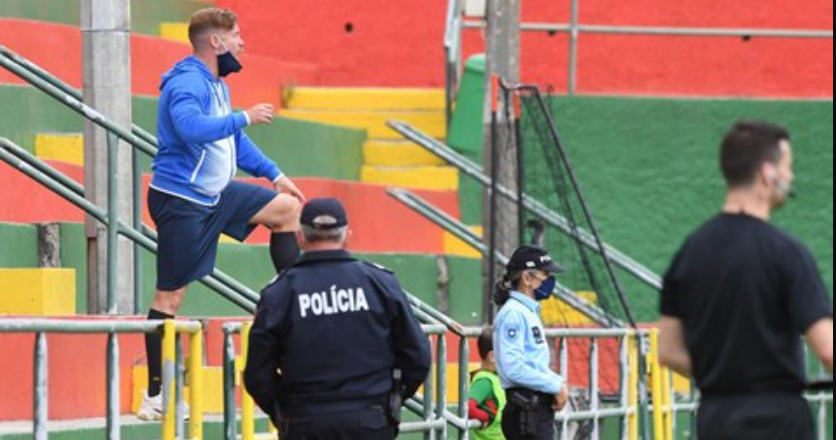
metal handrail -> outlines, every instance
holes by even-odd
[[[56,170],[46,174],[38,168],[49,167],[9,140],[4,138],[0,138],[0,159],[18,170],[84,211],[99,222],[105,225],[112,224],[107,212],[86,199],[77,192],[78,188],[74,186],[66,187],[60,181],[70,179]],[[228,284],[234,284],[231,279],[216,268],[212,274],[200,280],[203,284],[217,292],[235,304],[247,311],[252,313],[259,298],[258,294],[242,285],[232,286]],[[119,234],[131,240],[152,253],[156,253],[157,246],[155,241],[126,223],[118,221],[115,226]],[[33,167],[32,163],[39,164]],[[64,176],[58,178],[52,176]]]
[[[203,360],[203,325],[196,321],[119,321],[115,320],[79,321],[51,319],[9,318],[0,318],[0,334],[11,333],[35,333],[34,364],[34,395],[33,440],[47,440],[49,435],[49,379],[47,334],[108,334],[106,361],[107,378],[106,397],[107,406],[106,425],[107,439],[114,440],[121,438],[120,403],[119,334],[141,334],[162,333],[164,344],[163,392],[164,409],[161,430],[163,440],[175,440],[179,428],[181,432],[182,415],[177,413],[182,407],[182,393],[176,394],[175,385],[179,380],[175,365],[179,363],[175,350],[177,335],[183,333],[190,335],[189,381],[192,389],[192,402],[190,416],[190,439],[203,440],[203,409],[201,404]]]
[[[425,134],[406,123],[398,121],[389,121],[388,125],[394,130],[423,148],[437,156],[475,180],[487,189],[491,188],[490,177],[485,174],[482,167],[468,159],[440,141]],[[571,228],[567,219],[549,208],[541,202],[527,194],[523,194],[523,206],[539,218],[551,226],[568,235],[596,253],[601,254],[601,249],[595,239],[588,231]],[[604,248],[606,254],[610,261],[626,271],[643,283],[658,291],[662,289],[662,280],[660,276],[617,249],[605,243]],[[517,193],[500,184],[497,189],[498,193],[509,200],[516,203],[518,199]]]
[[[108,163],[115,168],[116,138],[122,139],[134,148],[133,164],[134,212],[131,231],[150,239],[153,243],[140,243],[115,216],[115,197],[109,197],[108,212],[98,217],[88,210],[84,210],[106,225],[117,223],[120,229],[108,228],[108,252],[114,262],[119,257],[116,245],[118,235],[124,235],[139,245],[134,247],[135,273],[135,308],[139,311],[142,288],[141,260],[140,245],[155,253],[157,234],[142,224],[141,172],[136,154],[137,150],[154,158],[157,152],[157,141],[153,136],[135,125],[128,131],[99,112],[83,103],[79,92],[39,66],[5,47],[0,46],[0,65],[108,132]],[[47,164],[6,139],[3,145],[12,155],[3,155],[6,161],[12,157],[21,160],[38,172],[40,177],[33,176],[32,168],[16,167],[54,192],[61,184],[67,191],[58,194],[83,209],[77,201],[84,198],[84,188]],[[248,312],[254,311],[254,305],[258,300],[258,294],[222,272],[215,270],[211,276],[212,280],[203,280],[205,284]],[[117,264],[108,264],[108,309],[110,313],[116,313],[115,283]],[[109,194],[116,194],[116,173],[113,169],[108,175]],[[230,292],[249,300],[231,299]],[[88,205],[97,209],[92,203]]]
[[[79,101],[83,101],[83,97],[82,92],[52,75],[42,67],[20,55],[5,46],[0,45],[0,55],[5,56],[18,65],[70,96]],[[142,128],[135,124],[131,124],[131,132],[151,145],[157,148],[159,147],[156,137]]]
[[[390,196],[412,209],[416,212],[457,237],[476,249],[483,255],[487,256],[490,251],[489,247],[482,242],[481,238],[471,231],[462,223],[413,193],[401,188],[390,188],[386,191]],[[571,290],[558,282],[555,288],[555,295],[601,326],[608,327],[623,327],[617,318],[610,316],[607,312],[592,304],[577,295]],[[496,256],[500,264],[507,264],[509,258],[497,251]]]

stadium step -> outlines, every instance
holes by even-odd
[[[445,97],[442,89],[396,89],[374,88],[363,89],[339,88],[296,88],[288,91],[287,107],[292,109],[330,111],[338,110],[349,111],[365,110],[370,111],[388,111],[392,110],[413,111],[427,111],[440,112],[445,110]]]
[[[457,169],[445,166],[433,167],[410,167],[398,168],[367,166],[363,167],[361,174],[362,181],[366,183],[400,187],[415,188],[444,191],[457,191],[459,186],[459,173]]]
[[[413,167],[444,166],[445,162],[433,154],[428,152],[423,148],[415,144],[408,141],[395,141],[389,140],[377,141],[373,140],[367,142],[364,146],[365,165],[373,167]]]
[[[0,269],[0,315],[59,316],[71,316],[76,314],[76,272],[71,269],[36,269]]]
[[[444,114],[438,111],[370,110],[361,109],[353,110],[298,110],[291,108],[280,112],[281,115],[289,118],[298,119],[346,127],[366,130],[369,138],[377,140],[385,139],[392,140],[398,140],[402,138],[400,135],[386,125],[387,121],[395,119],[407,122],[433,137],[442,138],[446,137],[446,130]]]
[[[35,142],[35,155],[43,160],[51,160],[63,162],[75,165],[83,166],[84,162],[84,141],[82,133],[41,133],[36,135]]]
[[[159,27],[159,33],[160,37],[167,40],[187,44],[191,44],[188,35],[188,23],[184,22],[162,22]]]
[[[385,124],[390,120],[399,120],[407,122],[436,138],[443,139],[447,137],[444,91],[437,89],[334,88],[297,88],[289,91],[283,116],[361,129],[367,131],[368,139],[364,147],[364,164],[361,171],[361,180],[366,183],[417,189],[457,190],[459,186],[459,174],[457,170],[445,166],[444,162],[416,145],[405,141]]]

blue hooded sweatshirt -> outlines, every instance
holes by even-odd
[[[252,176],[266,178],[274,182],[283,175],[275,163],[263,154],[242,129],[249,124],[249,119],[245,112],[233,112],[227,86],[222,80],[215,78],[204,63],[192,55],[181,61],[170,71],[163,75],[158,116],[158,133],[160,149],[153,163],[154,175],[150,186],[156,190],[206,206],[213,206],[217,204],[223,191],[233,179],[239,167]]]

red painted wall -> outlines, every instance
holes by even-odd
[[[80,88],[82,84],[82,44],[80,28],[49,23],[20,20],[0,19],[0,43],[36,63],[76,88]],[[245,53],[242,59],[247,69],[240,74],[230,77],[228,82],[232,90],[233,104],[243,108],[261,102],[271,102],[278,106],[282,100],[281,87],[287,84],[314,84],[318,81],[315,66],[282,62],[274,58]],[[158,96],[162,74],[171,68],[178,61],[192,52],[188,45],[145,36],[134,35],[131,40],[132,60],[132,92],[137,95]],[[21,80],[4,69],[0,69],[0,83],[22,84]]]
[[[441,229],[387,195],[385,186],[321,179],[298,179],[297,183],[309,198],[320,197],[335,197],[341,199],[345,204],[351,220],[354,233],[350,246],[355,251],[371,253],[378,252],[435,254],[444,254],[443,233]],[[84,222],[82,211],[6,164],[0,162],[0,218],[0,222],[19,223],[67,222]],[[456,218],[460,218],[458,194],[452,191],[415,191],[422,197]],[[50,161],[51,165],[78,182],[83,183],[83,167]],[[247,242],[253,244],[269,244],[269,231],[265,228],[258,228]],[[268,182],[254,179],[242,179],[253,183],[268,186]],[[145,219],[149,225],[153,225],[146,210]],[[145,191],[147,191],[149,176],[145,176]]]
[[[316,2],[244,0],[218,0],[217,4],[237,10],[251,51],[320,65],[322,84],[333,86],[419,86],[440,87],[444,84],[442,43],[447,2],[443,0],[321,0]],[[581,39],[579,84],[581,92],[615,94],[786,97],[832,97],[832,40],[743,40],[723,38],[687,38],[584,35]],[[724,1],[718,0],[633,0],[581,0],[581,19],[588,24],[825,29],[833,27],[833,3],[827,0],[761,2],[757,0]],[[554,85],[561,91],[566,86],[567,37],[532,34],[523,37],[523,80]],[[524,0],[524,19],[535,22],[567,22],[569,14],[569,0]],[[479,31],[468,31],[465,48],[468,55],[484,50]],[[349,22],[354,28],[347,32]]]

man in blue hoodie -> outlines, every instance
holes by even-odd
[[[190,20],[189,37],[193,47],[193,54],[180,62],[163,76],[158,118],[159,152],[153,164],[154,175],[148,195],[148,207],[159,234],[157,290],[148,317],[152,320],[170,319],[175,316],[184,298],[189,284],[210,274],[214,268],[219,237],[222,233],[243,242],[258,224],[272,229],[270,251],[277,273],[292,265],[300,254],[294,233],[299,229],[299,215],[305,197],[272,160],[265,156],[243,131],[246,126],[272,123],[274,107],[269,104],[259,104],[246,111],[233,112],[228,89],[222,78],[243,68],[237,57],[245,49],[236,15],[228,10],[209,8],[197,12]],[[161,336],[147,334],[146,343],[149,377],[149,387],[137,416],[144,420],[158,420],[162,414],[161,381]],[[256,177],[269,179],[275,191],[233,180],[239,168]]]

